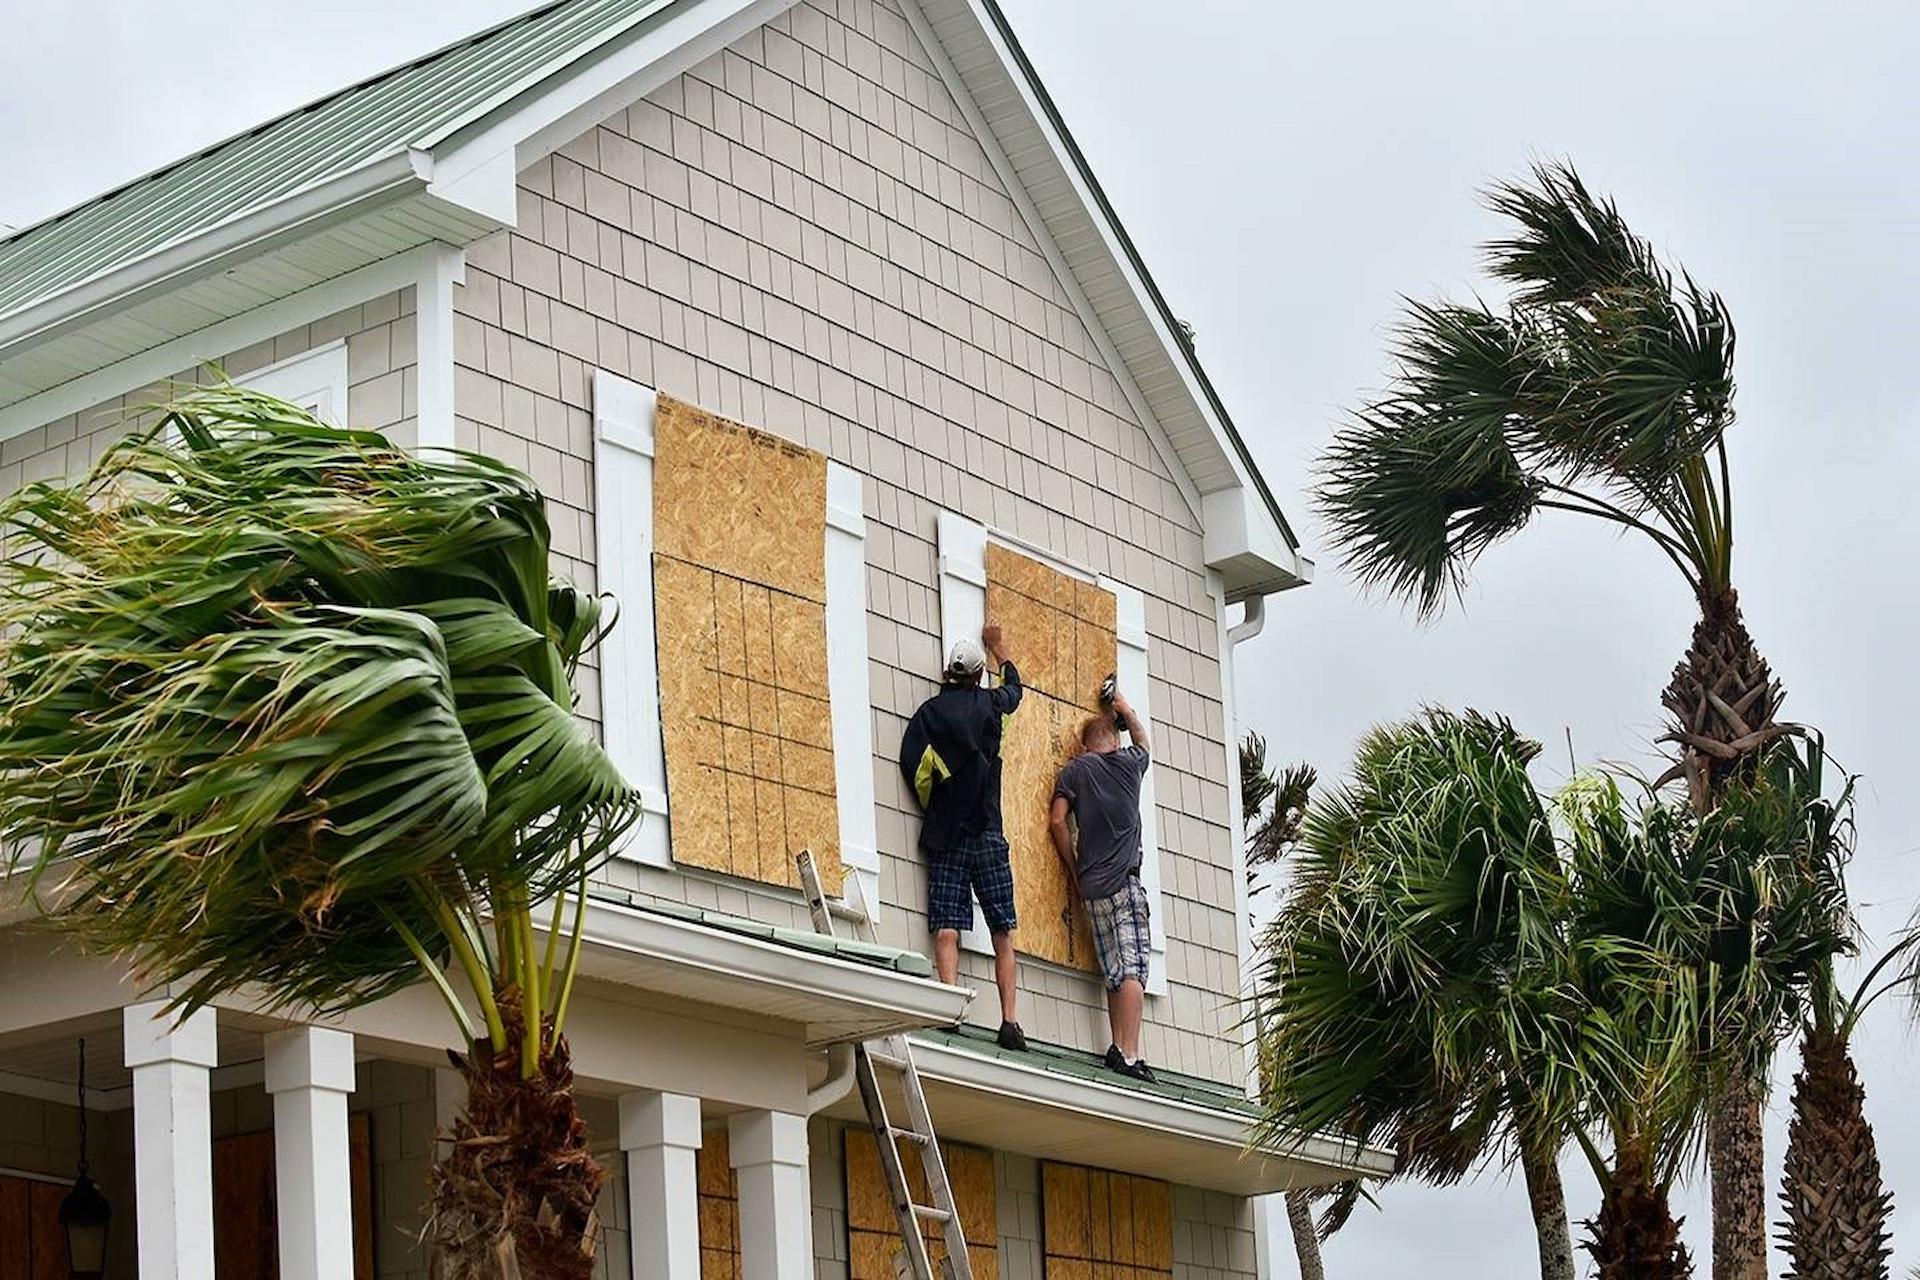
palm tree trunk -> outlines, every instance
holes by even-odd
[[[1760,755],[1782,732],[1775,719],[1785,693],[1746,628],[1735,591],[1730,587],[1703,593],[1689,648],[1661,698],[1674,723],[1667,736],[1677,744],[1693,807],[1702,814],[1714,809],[1730,782],[1751,774]],[[1766,1190],[1764,1174],[1763,1084],[1743,1081],[1728,1086],[1711,1100],[1707,1134],[1712,1210],[1712,1280],[1766,1280]]]
[[[1522,1153],[1522,1164],[1538,1245],[1542,1280],[1575,1280],[1574,1258],[1563,1187],[1555,1158]]]
[[[1629,1148],[1618,1155],[1615,1168],[1606,1188],[1599,1215],[1586,1223],[1588,1239],[1582,1246],[1594,1258],[1596,1280],[1687,1280],[1692,1274],[1691,1258],[1679,1236],[1679,1222],[1673,1217],[1666,1190],[1653,1179],[1646,1156]]]
[[[1707,1128],[1713,1226],[1712,1280],[1766,1280],[1767,1236],[1763,1122],[1764,1087],[1742,1075],[1735,1075],[1712,1098]]]
[[[521,1076],[520,1011],[510,989],[499,998],[509,1034],[506,1048],[496,1052],[488,1040],[476,1041],[469,1055],[448,1054],[467,1083],[467,1100],[430,1171],[427,1237],[438,1265],[434,1275],[449,1280],[592,1280],[599,1227],[595,1205],[605,1174],[589,1152],[585,1125],[576,1108],[569,1050],[563,1036],[541,1055],[538,1072],[531,1078]]]
[[[1312,1211],[1310,1193],[1302,1189],[1285,1192],[1285,1203],[1297,1257],[1301,1280],[1325,1280],[1318,1233]]]
[[[1781,1197],[1785,1215],[1781,1233],[1790,1264],[1784,1280],[1887,1280],[1890,1248],[1887,1221],[1893,1198],[1883,1184],[1873,1131],[1863,1112],[1864,1094],[1846,1040],[1832,1028],[1809,1027],[1802,1042],[1802,1068],[1796,1079]]]

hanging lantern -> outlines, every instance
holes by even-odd
[[[112,1208],[90,1176],[87,1155],[87,1124],[84,1040],[79,1043],[78,1104],[80,1151],[76,1181],[58,1208],[58,1220],[66,1237],[70,1280],[98,1280],[105,1275],[107,1238]]]

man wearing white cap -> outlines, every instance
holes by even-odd
[[[992,937],[1002,1016],[997,1042],[1006,1049],[1023,1049],[1027,1046],[1016,1016],[1015,962],[1011,934],[1016,925],[1012,872],[1000,809],[1002,722],[1017,709],[1023,692],[1018,671],[1005,652],[1000,627],[988,624],[978,641],[959,639],[949,653],[940,691],[921,705],[905,729],[899,764],[925,815],[919,841],[928,861],[929,925],[935,936],[935,967],[941,981],[953,984],[957,975],[959,934],[973,924],[976,897]],[[982,679],[989,654],[999,674],[999,684],[986,688]]]

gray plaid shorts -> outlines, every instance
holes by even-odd
[[[1118,990],[1129,977],[1144,985],[1148,982],[1151,949],[1150,913],[1149,896],[1137,877],[1129,877],[1124,886],[1112,895],[1088,900],[1085,904],[1097,953],[1107,989]]]

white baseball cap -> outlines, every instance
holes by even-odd
[[[944,674],[949,679],[977,677],[985,667],[986,656],[979,642],[969,638],[962,638],[954,643],[950,651]]]

